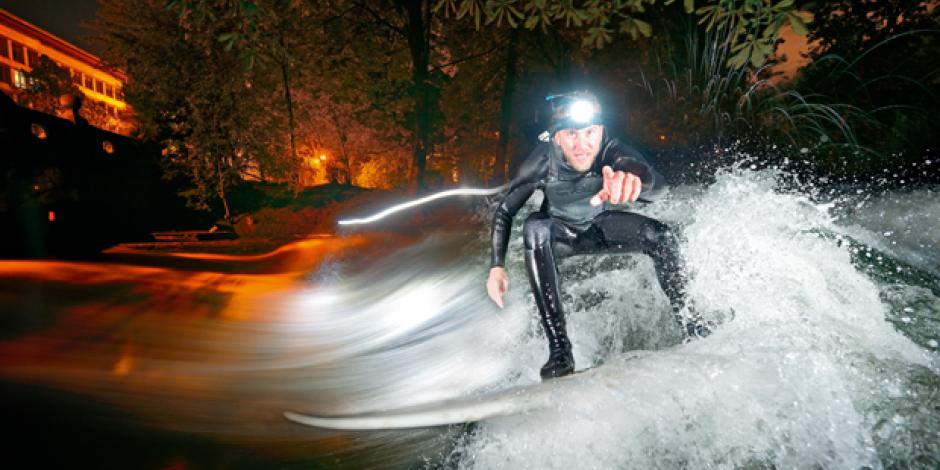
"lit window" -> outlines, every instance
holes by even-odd
[[[102,147],[104,151],[108,154],[113,154],[114,152],[114,147],[112,142],[108,140],[106,140],[102,142]]]
[[[34,122],[31,126],[31,131],[34,136],[41,140],[47,139],[46,129],[41,125]]]
[[[90,90],[93,89],[93,79],[85,74],[84,79],[84,87]]]
[[[124,97],[123,88],[119,86],[115,86],[115,98],[122,101],[124,100]]]
[[[72,75],[72,79],[73,83],[80,86],[82,83],[82,75],[81,73],[77,71],[73,71]]]
[[[99,93],[103,93],[103,85],[101,81],[96,79],[94,81],[94,90]]]
[[[24,71],[20,70],[13,70],[13,83],[16,88],[24,89],[28,86],[27,81],[28,83],[27,77]]]
[[[24,46],[16,41],[12,41],[12,59],[16,62],[23,64],[25,64]]]
[[[104,87],[104,94],[112,98],[114,97],[113,90],[113,89],[111,85],[105,84]]]

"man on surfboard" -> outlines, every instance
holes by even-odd
[[[502,296],[508,291],[508,276],[504,266],[512,220],[534,191],[541,190],[544,195],[541,210],[530,215],[524,222],[523,231],[526,270],[549,346],[549,359],[540,371],[541,378],[546,379],[572,374],[575,367],[571,344],[567,336],[556,259],[570,255],[643,252],[652,258],[659,283],[669,300],[676,319],[685,334],[691,337],[708,335],[709,331],[699,317],[684,318],[681,312],[686,303],[686,281],[676,237],[665,223],[638,214],[616,210],[615,206],[640,200],[651,201],[666,190],[666,181],[636,149],[608,136],[599,100],[591,92],[582,91],[548,97],[553,110],[550,128],[539,138],[544,141],[538,145],[522,165],[493,216],[491,267],[486,285],[488,294],[497,305],[503,306]]]

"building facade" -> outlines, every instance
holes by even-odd
[[[85,98],[85,103],[92,102],[108,116],[112,126],[104,126],[92,120],[91,124],[116,130],[129,127],[130,110],[123,96],[123,88],[127,80],[126,76],[120,71],[108,67],[96,56],[22,19],[3,9],[0,9],[0,90],[13,97],[30,86],[29,74],[42,56],[46,56],[69,73],[73,83]]]

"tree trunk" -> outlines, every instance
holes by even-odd
[[[217,193],[223,204],[224,213],[223,217],[226,222],[231,223],[231,213],[226,194],[224,178],[224,174],[222,166],[221,157],[217,157],[216,161],[217,177],[218,178],[217,185]]]
[[[518,28],[513,28],[510,32],[508,48],[506,54],[504,87],[501,100],[501,110],[499,130],[499,140],[496,160],[495,179],[500,182],[508,182],[508,177],[507,165],[509,160],[508,155],[511,130],[513,107],[513,97],[515,90],[516,78]]]
[[[298,164],[299,159],[296,148],[295,125],[295,120],[291,93],[290,89],[289,72],[289,64],[286,55],[286,45],[282,36],[280,39],[280,45],[285,52],[285,56],[281,64],[282,79],[283,83],[285,100],[288,114],[289,126],[289,132],[292,162],[292,166]],[[299,177],[293,182],[296,190],[299,186]]]
[[[412,59],[413,69],[412,74],[414,99],[413,134],[412,140],[413,150],[412,170],[413,184],[418,191],[427,189],[425,174],[427,158],[430,148],[432,122],[431,117],[431,108],[432,103],[428,69],[430,50],[430,33],[431,7],[426,0],[410,0],[401,4],[407,11],[408,16],[407,37]]]
[[[345,182],[346,186],[352,186],[351,175],[351,159],[348,154],[346,146],[347,136],[344,132],[341,136],[340,142],[341,146],[341,153],[342,159],[345,169]]]

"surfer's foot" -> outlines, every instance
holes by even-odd
[[[570,349],[559,349],[551,351],[548,361],[543,366],[540,371],[540,375],[543,380],[565,376],[574,372],[575,364],[573,355]]]

